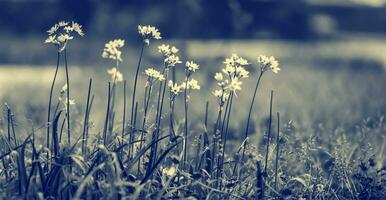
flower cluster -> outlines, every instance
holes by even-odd
[[[148,77],[148,81],[151,82],[157,80],[161,81],[165,80],[165,79],[164,75],[160,72],[152,68],[149,68],[145,70],[145,73]]]
[[[184,84],[179,84],[175,83],[171,80],[168,81],[168,86],[172,95],[175,96],[182,92],[183,91],[185,87],[184,88]]]
[[[200,90],[201,88],[197,80],[196,80],[192,78],[192,79],[189,80],[180,84],[175,83],[171,80],[168,81],[168,86],[170,90],[173,95],[177,95],[184,91],[185,89],[196,90]]]
[[[74,36],[74,33],[79,35],[80,36],[84,36],[83,30],[81,25],[73,21],[71,22],[62,21],[50,28],[47,32],[48,33],[48,37],[45,41],[45,43],[49,44],[53,44],[58,47],[58,51],[60,52],[64,50],[66,48],[68,41],[72,40]]]
[[[150,39],[154,39],[152,38],[159,40],[161,39],[161,34],[158,30],[158,29],[153,26],[148,25],[146,26],[138,25],[138,33],[142,36],[144,43],[146,43],[148,46],[150,43]]]
[[[221,105],[228,99],[230,92],[235,92],[242,89],[241,87],[242,83],[241,79],[243,78],[247,78],[249,76],[249,72],[245,69],[245,66],[249,65],[248,61],[245,59],[241,57],[236,54],[232,54],[230,58],[226,58],[224,62],[225,66],[221,71],[215,74],[214,78],[217,82],[217,83],[220,88],[216,90],[212,93],[219,99],[220,106]]]
[[[180,60],[179,56],[175,55],[179,52],[179,49],[174,46],[166,45],[167,44],[163,44],[159,46],[158,47],[158,52],[162,54],[164,58],[164,61],[165,65],[167,68],[175,66],[180,63],[182,63]]]
[[[121,55],[122,54],[120,50],[124,45],[125,43],[125,41],[121,39],[114,39],[116,40],[109,41],[109,42],[105,44],[105,46],[103,50],[102,57],[105,58],[114,60],[118,62],[122,62],[123,61]]]
[[[174,46],[171,46],[171,47],[168,45],[163,44],[159,46],[158,47],[159,54],[160,52],[165,58],[173,54],[174,54],[178,53],[179,49]]]
[[[232,54],[230,58],[226,58],[226,59],[224,62],[225,66],[222,70],[222,72],[226,74],[230,77],[232,78],[234,77],[243,78],[247,78],[249,73],[244,67],[250,64],[248,62],[245,58],[240,57],[236,54]]]
[[[192,78],[192,79],[189,80],[185,83],[182,84],[184,85],[183,88],[194,90],[200,90],[200,84],[199,86],[198,81]]]
[[[111,75],[112,80],[114,83],[117,82],[122,82],[123,80],[123,76],[121,72],[119,72],[119,70],[115,67],[112,68],[108,70],[107,69],[107,73]]]
[[[260,55],[257,59],[257,61],[259,64],[261,68],[262,73],[263,72],[269,69],[271,69],[272,72],[277,73],[280,71],[279,64],[279,63],[273,56],[269,56],[269,57],[264,55]]]
[[[189,72],[194,72],[199,69],[199,65],[195,63],[192,61],[187,61],[185,67],[186,65],[186,70]]]

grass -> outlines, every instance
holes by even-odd
[[[193,91],[193,86],[186,87],[191,80],[191,72],[182,66],[173,67],[163,59],[147,59],[145,55],[154,53],[155,40],[145,35],[144,39],[150,39],[150,45],[142,44],[137,68],[130,68],[120,62],[120,69],[127,81],[119,80],[114,75],[109,83],[104,70],[90,69],[82,72],[67,63],[70,46],[57,54],[63,54],[65,63],[55,70],[53,82],[36,88],[24,83],[19,86],[11,84],[5,94],[5,113],[1,121],[0,144],[0,197],[15,199],[150,199],[181,198],[204,199],[380,199],[386,195],[385,140],[386,125],[383,116],[386,111],[384,91],[385,87],[384,72],[360,71],[349,69],[320,69],[298,66],[286,66],[285,62],[281,62],[282,70],[277,75],[267,70],[263,78],[255,60],[250,60],[252,66],[248,66],[249,78],[242,79],[241,90],[219,87],[230,94],[228,98],[213,96],[212,91],[218,87],[212,76],[223,66],[222,61],[210,60],[199,60],[200,68],[194,75],[202,87],[199,91]],[[141,73],[142,66],[149,65],[164,67],[160,72],[165,80]],[[168,88],[169,69],[177,71],[172,77],[174,82],[180,80],[183,86],[177,95]],[[76,106],[70,105],[70,101],[63,101],[69,94],[69,87]],[[56,89],[64,83],[68,83],[68,89],[62,93]],[[126,123],[126,112],[131,112],[130,121]],[[89,80],[84,78],[87,71],[91,71]],[[231,80],[240,75],[233,74],[227,77]],[[56,105],[55,110],[51,109],[51,104]],[[44,105],[48,98],[49,106]],[[131,104],[130,111],[125,107]]]

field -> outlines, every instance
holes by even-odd
[[[0,92],[3,114],[1,119],[0,176],[0,198],[25,199],[174,199],[178,198],[203,199],[381,199],[386,196],[386,125],[384,121],[386,110],[386,60],[382,54],[386,43],[384,39],[366,39],[357,36],[342,38],[331,41],[305,42],[270,40],[214,40],[206,41],[156,40],[156,35],[142,35],[144,51],[140,65],[136,92],[134,86],[141,45],[121,48],[118,41],[112,44],[122,55],[122,63],[114,51],[108,51],[113,57],[101,58],[102,44],[99,49],[92,48],[93,56],[86,59],[101,60],[92,66],[79,64],[82,53],[71,45],[84,38],[75,38],[60,54],[61,63],[52,96],[51,113],[48,108],[51,85],[55,74],[56,48],[45,47],[53,52],[45,54],[53,64],[48,66],[21,65],[4,65],[0,67]],[[236,73],[229,77],[229,82],[242,80],[241,88],[225,86],[224,90],[230,97],[221,104],[222,94],[216,97],[213,92],[221,81],[213,79],[217,71],[221,73],[226,58],[235,60],[238,64],[235,68],[244,67],[240,58],[246,58],[250,64],[244,68],[250,73],[248,79]],[[150,66],[172,79],[172,71],[176,70],[175,78],[182,86],[187,78],[195,78],[200,86],[200,90],[195,90],[194,84],[188,87],[180,87],[173,98],[167,80],[159,79],[160,75],[143,73]],[[274,62],[257,61],[260,54],[273,55],[279,60],[280,72],[274,73]],[[174,45],[181,50],[177,53],[159,53],[157,47],[164,43]],[[182,63],[173,66],[163,59],[175,54],[180,55]],[[264,71],[252,109],[250,107],[260,70]],[[198,70],[188,70],[184,62],[192,60],[200,65]],[[123,75],[122,81],[116,72],[106,73],[114,65]],[[68,81],[63,57],[68,53]],[[134,90],[138,106],[135,113],[132,98]],[[69,90],[75,105],[65,100]],[[70,80],[69,89],[61,89]],[[251,119],[248,127],[247,118],[251,110]],[[163,65],[170,70],[162,73]],[[92,86],[89,91],[89,79],[92,78]],[[240,57],[230,57],[236,52]],[[146,45],[146,39],[150,39],[150,45]],[[77,64],[71,64],[72,57]],[[127,80],[126,88],[123,80]]]

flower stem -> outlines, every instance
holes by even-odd
[[[273,90],[271,90],[270,107],[269,123],[268,125],[267,142],[266,148],[265,163],[264,170],[264,174],[267,174],[267,168],[268,162],[269,150],[270,138],[272,123],[272,112],[273,96]]]
[[[90,99],[91,93],[92,84],[92,80],[90,77],[89,83],[87,99],[86,106],[84,122],[82,138],[82,151],[84,155],[86,152],[86,145],[87,147],[86,139],[88,130],[89,114],[88,110],[89,110]]]
[[[131,126],[131,133],[132,135],[135,129],[133,122],[134,114],[134,109],[136,93],[137,83],[139,72],[141,64],[143,53],[145,45],[145,43],[143,43],[141,49],[139,59],[137,66],[134,82],[134,85],[132,97],[131,114],[130,124]]]
[[[50,131],[51,113],[51,107],[53,92],[54,86],[55,84],[58,71],[60,59],[60,53],[58,50],[57,55],[57,61],[56,68],[53,80],[51,85],[49,99],[48,111],[47,118],[47,132],[46,141],[47,149],[49,149]]]
[[[184,99],[184,110],[185,118],[184,135],[184,147],[185,145],[184,152],[184,157],[183,161],[184,165],[183,166],[185,165],[187,158],[187,146],[188,128],[188,101],[187,90],[188,90],[187,86],[188,80],[188,76],[186,76],[185,84]]]
[[[68,144],[70,144],[71,136],[70,117],[70,86],[68,69],[67,58],[67,53],[66,49],[64,49],[65,65],[67,88],[67,103],[66,101],[67,107],[67,128],[68,140]]]
[[[261,71],[259,76],[257,80],[254,92],[251,102],[248,114],[246,127],[244,141],[247,139],[249,130],[249,126],[251,117],[251,113],[252,113],[255,100],[257,92],[260,82],[262,76],[264,72],[262,71]],[[246,142],[244,142],[244,145],[241,160],[243,160],[245,155]],[[236,164],[237,166],[237,161]]]

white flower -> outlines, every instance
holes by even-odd
[[[197,80],[193,79],[192,79],[188,81],[187,84],[187,88],[189,89],[196,90],[200,90],[200,85],[199,85]]]
[[[56,32],[59,28],[60,27],[56,24],[53,26],[47,31],[49,35],[55,34]]]
[[[173,54],[171,55],[170,55],[164,59],[164,61],[167,65],[168,67],[172,67],[176,65],[176,64],[183,63],[180,60],[179,56]]]
[[[150,39],[154,39],[153,38],[158,40],[161,39],[161,34],[158,30],[158,29],[153,26],[148,25],[146,26],[138,25],[138,32],[142,37],[144,41],[148,46],[150,42]]]
[[[234,78],[228,83],[227,88],[228,89],[231,91],[236,92],[237,90],[241,90],[241,87],[242,83],[237,77],[235,78]]]
[[[227,59],[223,62],[228,66],[228,65],[231,66],[236,67],[240,66],[244,66],[249,64],[247,60],[241,57],[240,57],[236,54],[232,54],[230,58],[225,58]]]
[[[236,69],[236,73],[238,77],[242,78],[246,78],[249,77],[249,72],[243,67],[237,67]]]
[[[48,35],[48,37],[45,41],[45,43],[49,44],[53,44],[58,47],[58,51],[60,52],[64,50],[66,48],[68,41],[72,40],[74,31],[79,35],[82,36],[84,35],[81,28],[82,26],[75,22],[74,23],[73,21],[71,25],[68,25],[71,23],[64,21],[60,21],[59,23],[54,25],[47,31]]]
[[[186,67],[188,71],[194,72],[199,69],[199,65],[195,63],[192,61],[187,61],[186,63]]]
[[[171,52],[171,53],[175,54],[178,53],[179,49],[174,46],[172,46],[170,50]]]
[[[222,96],[223,92],[222,90],[215,90],[213,93],[213,95],[219,98]]]
[[[169,55],[171,52],[169,45],[161,44],[163,45],[158,46],[158,52],[164,55],[165,56]]]
[[[269,56],[261,55],[257,58],[257,62],[261,65],[262,71],[265,71],[269,69],[267,68],[270,68],[272,72],[277,73],[280,71],[279,64],[279,63],[273,56]]]
[[[158,47],[158,52],[162,54],[165,57],[167,57],[173,54],[174,54],[178,53],[179,49],[174,46],[169,47],[171,46],[169,45],[163,44],[159,46]]]
[[[125,41],[121,39],[114,39],[116,40],[112,40],[105,44],[105,48],[103,50],[102,57],[105,58],[110,59],[121,62],[123,61],[121,56],[122,54],[123,53],[119,50],[124,46]]]
[[[149,68],[145,70],[145,74],[150,78],[151,78],[151,81],[155,79],[155,80],[159,80],[160,81],[165,80],[165,78],[163,74],[156,70],[152,68]]]
[[[216,81],[222,81],[223,79],[223,75],[220,73],[216,73],[214,77]]]
[[[174,166],[172,166],[168,168],[162,168],[162,174],[167,175],[165,176],[171,177],[175,176],[177,173],[177,168]]]
[[[59,27],[64,27],[68,25],[69,23],[70,22],[61,21],[58,23]]]
[[[115,81],[118,82],[122,82],[123,80],[123,76],[121,72],[120,73],[116,67],[114,67],[112,68],[108,70],[107,69],[107,73],[111,75],[113,82]]]
[[[79,24],[73,21],[72,22],[72,27],[73,31],[77,32],[80,36],[84,36],[83,30],[82,29],[82,25]]]
[[[181,83],[181,85],[176,84],[178,83],[173,83],[173,81],[171,80],[168,81],[168,86],[173,95],[178,95],[184,88],[184,87]]]
[[[58,44],[60,43],[56,40],[56,35],[49,35],[47,39],[46,38],[45,43]]]

